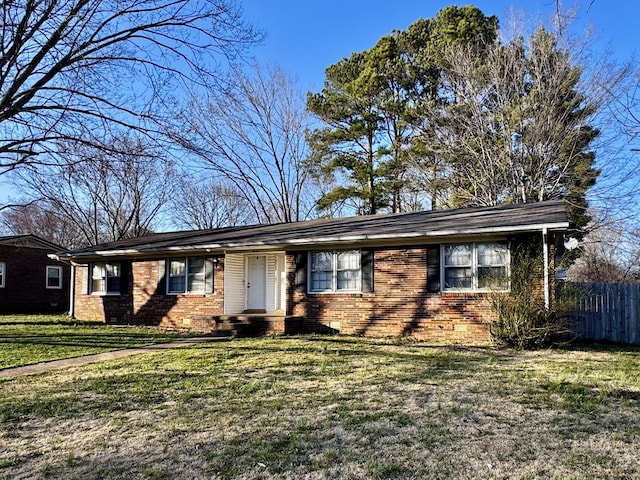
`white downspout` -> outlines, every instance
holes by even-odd
[[[550,304],[550,292],[549,269],[549,252],[547,238],[548,240],[548,230],[546,226],[542,230],[543,247],[544,275],[544,294],[545,308],[549,310]]]
[[[76,279],[75,280],[76,273],[76,269],[75,264],[71,263],[71,275],[69,290],[69,297],[70,301],[69,310],[69,317],[74,318],[75,291],[75,287]]]

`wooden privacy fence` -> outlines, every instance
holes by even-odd
[[[640,284],[620,283],[575,283],[567,290],[576,300],[576,305],[571,320],[573,333],[580,339],[602,341],[640,345]]]

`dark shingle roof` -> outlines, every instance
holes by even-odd
[[[63,247],[35,235],[29,234],[21,234],[23,235],[0,236],[0,245],[19,246],[33,248],[39,248],[54,251],[58,251],[63,248]]]
[[[75,259],[88,258],[92,256],[149,255],[154,253],[191,250],[223,251],[233,249],[282,248],[292,249],[313,245],[334,245],[359,243],[399,245],[422,239],[435,242],[438,237],[502,234],[540,230],[544,227],[554,230],[565,230],[568,226],[565,204],[561,201],[548,201],[537,203],[501,206],[428,211],[315,220],[284,224],[258,225],[217,229],[160,233],[137,238],[122,240],[63,254],[63,258]]]

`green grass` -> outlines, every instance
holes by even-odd
[[[498,351],[487,348],[442,347],[341,337],[300,337],[221,341],[0,382],[0,478],[163,478],[278,479],[282,478],[365,479],[435,478],[542,479],[640,478],[640,374],[640,349],[577,347],[558,351],[524,352]]]
[[[171,340],[179,336],[177,333],[150,327],[125,327],[78,321],[62,315],[0,315],[0,369],[32,364],[44,361],[54,360],[99,353]]]

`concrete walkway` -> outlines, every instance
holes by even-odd
[[[80,366],[103,361],[118,359],[139,354],[155,351],[185,347],[222,339],[219,337],[196,337],[165,343],[152,344],[146,346],[77,357],[43,362],[35,364],[0,370],[0,378],[14,378],[20,376],[34,374],[76,366]]]

